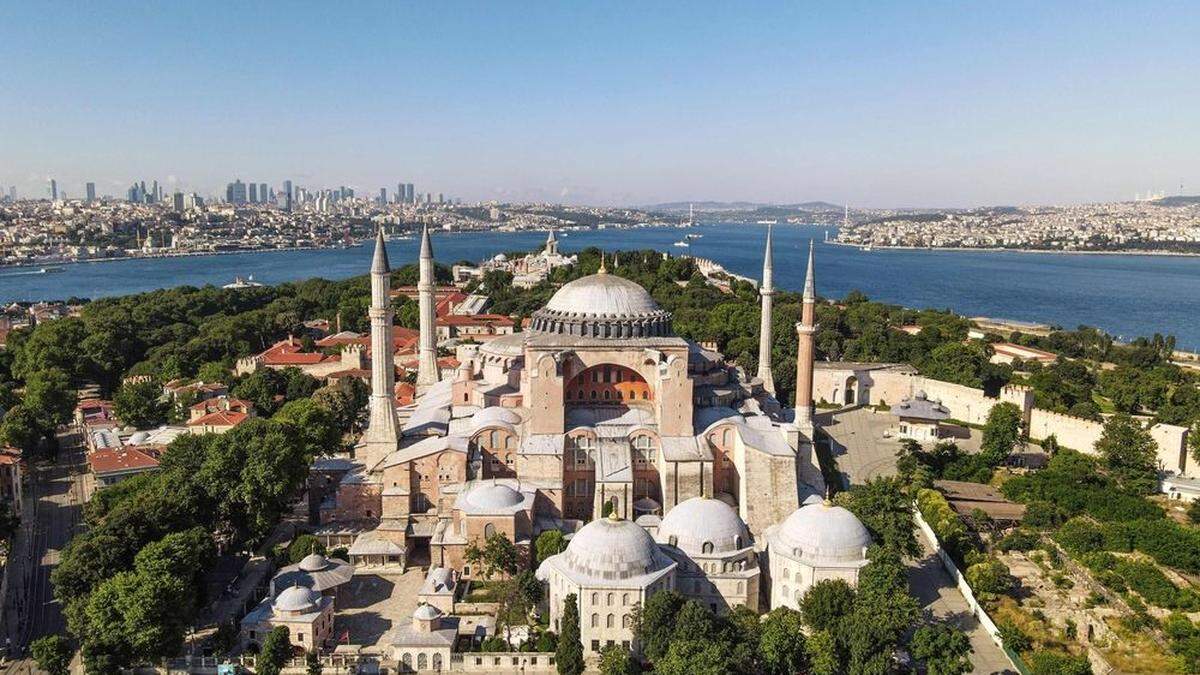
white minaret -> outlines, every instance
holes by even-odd
[[[774,395],[775,391],[771,362],[772,332],[772,310],[774,290],[773,285],[773,255],[772,248],[773,228],[769,224],[768,229],[764,257],[762,277],[762,283],[760,287],[761,309],[760,337],[758,359],[758,377],[763,383],[764,389]]]
[[[394,394],[394,371],[393,312],[390,299],[390,269],[382,229],[377,234],[371,272],[372,303],[368,313],[371,321],[371,345],[372,391],[369,402],[369,425],[359,444],[368,467],[373,466],[398,447],[399,429],[395,411]]]
[[[558,243],[554,229],[552,226],[549,232],[544,251],[545,256],[553,256],[558,254],[558,248],[557,250]]]
[[[426,388],[439,381],[436,347],[434,261],[428,226],[423,228],[419,260],[418,298],[419,302],[419,355],[417,383],[418,388]]]

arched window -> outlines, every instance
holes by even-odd
[[[623,593],[622,596],[622,605],[626,607],[629,603],[629,594],[627,593]]]
[[[591,627],[595,628],[599,627],[599,616],[596,612],[591,615]]]
[[[624,614],[622,617],[622,628],[629,628],[631,625],[631,616],[628,614]]]
[[[418,656],[417,662],[417,666],[418,670],[424,670],[428,668],[428,659],[427,654],[422,652]]]
[[[615,627],[615,618],[613,614],[608,614],[606,618],[606,627],[611,628]]]
[[[606,599],[606,605],[608,606],[612,606],[614,601],[614,594],[610,592],[610,593],[607,594]]]
[[[702,553],[709,554],[713,552],[713,546],[712,542],[705,541],[702,545]]]
[[[402,663],[405,670],[412,670],[412,654],[407,652],[402,655]]]
[[[592,605],[597,605],[599,602],[599,595],[597,592],[593,592],[591,597],[591,601]]]
[[[434,670],[440,671],[442,668],[442,657],[440,653],[435,653],[432,657],[432,666]]]
[[[490,539],[496,532],[495,526],[491,523],[487,523],[484,529],[484,533],[485,539]]]

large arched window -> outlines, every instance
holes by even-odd
[[[634,370],[627,367],[613,364],[601,364],[584,369],[568,381],[565,387],[565,392],[573,392],[574,395],[563,395],[567,403],[578,405],[593,401],[622,402],[634,400],[650,400],[652,396],[649,385],[643,377]]]
[[[496,532],[495,525],[491,523],[487,523],[484,529],[484,533],[485,539],[490,539]]]

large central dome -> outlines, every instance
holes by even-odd
[[[609,338],[659,337],[671,335],[670,314],[661,309],[646,290],[635,282],[603,272],[569,282],[559,289],[545,306],[533,314],[532,330],[543,333]]]

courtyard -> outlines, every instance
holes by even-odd
[[[402,574],[356,574],[348,584],[339,589],[335,604],[336,613],[335,620],[334,640],[340,644],[347,643],[344,637],[348,631],[348,644],[359,645],[377,653],[383,647],[379,643],[388,632],[397,626],[410,622],[417,603],[417,594],[424,580],[424,572],[419,568],[412,568]]]

